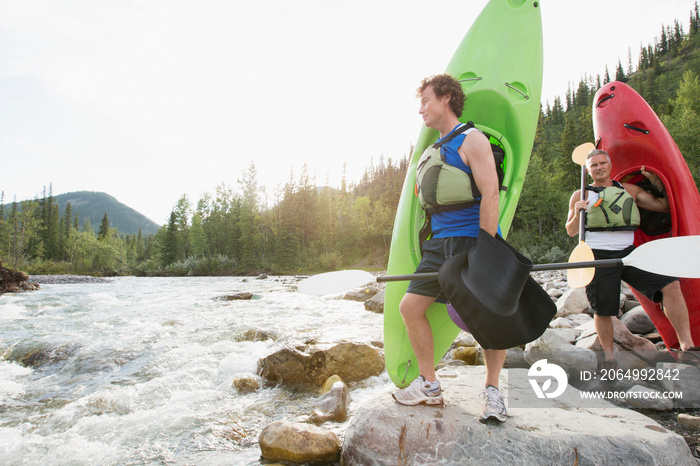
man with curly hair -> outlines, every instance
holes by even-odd
[[[459,82],[451,75],[443,74],[424,79],[416,92],[420,101],[420,113],[425,125],[439,132],[438,143],[447,140],[441,147],[445,157],[445,163],[471,174],[473,181],[481,196],[474,205],[464,208],[436,212],[431,215],[432,237],[423,243],[423,256],[416,273],[437,272],[447,259],[460,252],[467,251],[476,246],[476,241],[481,228],[494,237],[498,232],[499,183],[493,153],[488,139],[481,131],[471,128],[454,137],[463,124],[458,120],[462,115],[466,98]],[[416,355],[420,371],[420,376],[405,388],[392,393],[397,402],[406,405],[429,404],[433,405],[444,404],[440,384],[436,376],[434,364],[434,346],[432,330],[426,315],[427,310],[434,301],[445,299],[438,280],[417,280],[411,282],[405,295],[400,304],[400,309],[412,347]],[[507,415],[503,397],[498,388],[500,372],[505,360],[505,350],[483,350],[487,374],[484,392],[484,410],[481,420],[485,422],[492,420],[504,422]],[[459,186],[452,189],[469,189],[469,186]]]

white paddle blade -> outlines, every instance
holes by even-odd
[[[592,280],[595,274],[595,268],[578,268],[576,269],[567,269],[567,282],[570,288],[581,288],[589,284]],[[594,256],[592,250],[585,242],[581,241],[577,247],[572,252],[569,258],[569,263],[594,261]]]
[[[310,277],[299,284],[298,289],[300,293],[311,295],[324,295],[341,293],[375,281],[375,277],[371,273],[360,270],[343,270],[315,275]]]
[[[700,278],[700,236],[683,236],[667,238],[650,241],[639,246],[630,254],[622,259],[624,265],[632,266],[647,271],[663,275],[682,278]]]

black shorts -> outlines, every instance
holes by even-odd
[[[428,240],[423,243],[423,256],[416,270],[416,273],[437,272],[446,261],[448,259],[461,252],[469,250],[476,246],[477,237],[450,237],[448,238],[433,238]],[[443,294],[438,280],[414,280],[409,283],[407,292],[423,296],[434,297],[444,302],[445,298]]]
[[[620,286],[622,280],[654,302],[661,302],[662,298],[661,288],[679,279],[645,271],[629,266],[622,267],[604,267],[596,268],[594,278],[586,288],[586,292],[590,305],[597,315],[604,316],[618,316],[620,308]],[[634,245],[621,251],[614,251],[593,249],[595,260],[624,258],[634,250]]]

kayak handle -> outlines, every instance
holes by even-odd
[[[598,107],[604,102],[607,100],[611,99],[615,97],[615,94],[613,93],[597,102],[596,107]]]
[[[633,126],[626,123],[623,126],[626,128],[634,130],[640,132],[644,133],[646,135],[650,134],[650,131],[648,130]]]
[[[482,77],[477,77],[476,78],[472,78],[462,79],[458,81],[460,82],[475,81],[479,81],[483,79]]]
[[[529,100],[529,96],[524,93],[520,90],[513,86],[507,82],[504,85],[514,90],[520,94],[527,100]]]

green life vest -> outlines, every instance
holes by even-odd
[[[415,189],[421,205],[428,214],[464,209],[479,203],[481,194],[477,187],[472,174],[447,163],[441,147],[458,135],[475,126],[470,120],[466,125],[461,126],[450,135],[441,141],[427,148],[419,160],[416,171],[416,185]],[[501,166],[504,158],[504,151],[499,145],[491,144],[495,159],[500,184],[503,179],[503,170]]]
[[[631,195],[617,181],[613,181],[613,186],[601,188],[588,185],[585,189],[593,191],[598,193],[599,199],[593,205],[589,206],[586,216],[586,231],[635,231],[640,224],[640,212]]]

